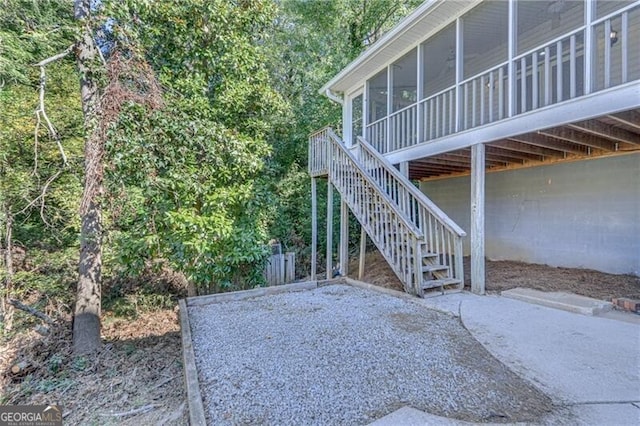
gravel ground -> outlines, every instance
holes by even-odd
[[[205,408],[209,424],[322,424],[367,424],[406,405],[435,414],[469,421],[514,422],[518,421],[535,422],[551,410],[551,401],[496,360],[467,332],[457,319],[398,298],[344,285],[332,285],[314,290],[261,297],[242,301],[219,303],[189,308],[194,349]]]

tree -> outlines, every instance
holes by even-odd
[[[149,61],[165,87],[165,108],[149,115],[137,108],[127,109],[113,130],[107,153],[112,167],[107,170],[108,182],[121,207],[119,216],[114,218],[114,235],[121,261],[133,273],[150,264],[162,264],[184,274],[200,294],[263,285],[262,269],[271,203],[265,161],[271,151],[268,142],[287,115],[286,105],[272,87],[266,63],[265,42],[272,32],[276,9],[271,1],[256,0],[239,2],[214,1],[166,2],[158,3],[128,2],[113,14],[119,23],[136,23],[123,30],[140,40]]]
[[[118,122],[123,107],[127,105],[139,105],[150,110],[162,107],[161,91],[154,74],[138,51],[136,40],[127,38],[125,33],[116,35],[113,27],[118,25],[108,13],[95,18],[91,15],[107,10],[102,4],[87,0],[75,0],[74,13],[80,24],[80,37],[75,46],[76,63],[80,77],[80,91],[83,109],[85,133],[84,150],[84,182],[80,208],[81,229],[80,238],[79,274],[73,328],[73,345],[75,354],[94,352],[100,345],[101,287],[103,234],[102,213],[103,184],[105,171],[105,150],[110,128]],[[108,51],[108,60],[103,57],[100,46]],[[97,44],[98,35],[102,36],[103,47]],[[104,81],[101,89],[100,80]]]
[[[91,14],[91,0],[74,0],[74,15],[80,21],[81,35],[75,46],[75,53],[78,71],[80,76],[80,90],[84,120],[85,133],[84,152],[84,182],[80,210],[81,225],[80,238],[79,273],[73,327],[73,345],[75,353],[89,353],[98,349],[101,343],[100,336],[102,244],[102,232],[101,211],[99,198],[102,193],[102,185],[104,173],[104,138],[100,131],[99,117],[97,113],[99,96],[96,69],[96,64],[98,57],[98,49],[94,41],[89,18]]]

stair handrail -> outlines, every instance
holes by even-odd
[[[327,176],[344,201],[353,212],[398,277],[405,286],[406,291],[422,296],[430,281],[440,284],[442,289],[449,284],[458,284],[460,289],[464,281],[463,264],[463,237],[467,234],[392,165],[365,140],[358,138],[359,142],[348,147],[329,126],[310,134],[309,171],[311,176]],[[375,197],[375,201],[368,202],[369,197]],[[446,272],[442,272],[441,266],[445,266]]]
[[[361,172],[365,180],[373,187],[379,187],[379,185],[361,165],[359,161],[335,133],[332,128],[328,127],[323,130],[332,140],[345,154],[352,162],[354,167],[360,172]],[[418,226],[410,220],[391,197],[383,191],[379,191],[379,195],[390,207],[397,216],[402,219],[403,223],[411,232],[416,238],[422,238],[424,235]],[[331,164],[327,167],[331,168]]]
[[[423,277],[421,262],[422,247],[419,242],[424,240],[424,236],[419,228],[405,215],[397,204],[362,166],[357,158],[331,129],[325,129],[321,135],[315,134],[316,141],[321,140],[326,146],[329,179],[341,195],[343,201],[347,204],[405,287],[405,291],[415,294],[421,295],[421,284]],[[370,190],[378,200],[375,206],[369,202]]]
[[[401,186],[415,198],[417,202],[425,208],[428,212],[441,221],[444,226],[451,232],[460,237],[466,236],[466,232],[461,228],[438,207],[423,193],[417,188],[380,153],[362,137],[358,135],[357,139],[359,146],[376,159],[383,168],[396,179]],[[408,216],[404,211],[402,216]],[[420,232],[425,232],[421,228]],[[395,200],[394,203],[399,204]]]

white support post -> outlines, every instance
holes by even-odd
[[[423,126],[424,103],[421,103],[424,93],[424,60],[423,56],[424,50],[424,45],[418,45],[417,50],[417,79],[416,84],[417,94],[416,117],[415,124],[416,136],[414,144],[417,144],[425,140]]]
[[[594,43],[593,36],[594,30],[592,24],[595,2],[591,1],[587,1],[585,4],[585,20],[584,53],[584,96],[592,92],[592,78],[594,49],[595,44]],[[608,34],[605,34],[605,44],[608,40]]]
[[[464,55],[463,36],[463,23],[461,18],[456,18],[456,45],[455,60],[456,84],[455,88],[456,96],[456,100],[455,131],[457,132],[463,130],[462,123],[463,116],[466,116],[466,102],[461,101],[462,96],[466,96],[463,91],[461,86],[461,82],[463,78]]]
[[[517,38],[516,29],[517,28],[516,21],[517,18],[516,13],[516,5],[514,0],[509,0],[508,37],[508,52],[507,91],[507,116],[511,117],[515,115],[516,83],[516,73],[515,64],[513,59],[516,51]]]
[[[345,101],[342,105],[342,124],[343,122],[342,130],[343,140],[348,147],[353,145],[352,124],[351,117],[352,119],[352,108],[353,96],[347,95],[346,92],[344,97]]]
[[[342,276],[346,276],[348,273],[348,265],[349,261],[348,254],[349,230],[349,209],[347,204],[343,199],[341,203],[340,218],[340,247],[339,254],[340,272]]]
[[[404,162],[399,163],[399,170],[402,175],[408,178],[409,176],[409,163],[408,161],[404,161]]]
[[[485,237],[484,232],[485,218],[484,214],[485,208],[485,147],[482,143],[471,146],[472,159],[471,164],[471,288],[472,292],[481,295],[485,293]]]
[[[313,177],[311,179],[311,208],[312,212],[311,223],[312,227],[311,246],[311,280],[314,281],[317,279],[316,273],[317,275],[317,178]]]
[[[326,244],[326,278],[331,280],[332,276],[332,270],[333,266],[332,259],[332,249],[333,241],[332,243],[333,231],[333,187],[329,179],[327,182],[327,222],[326,226],[327,230]]]
[[[386,130],[386,149],[385,154],[393,150],[391,143],[393,131],[391,124],[392,124],[392,117],[391,119],[393,100],[393,66],[388,64],[387,69],[387,93]]]
[[[363,94],[363,105],[362,126],[363,130],[362,135],[363,138],[371,143],[371,139],[367,131],[368,124],[370,111],[369,110],[369,85],[368,81],[364,83]],[[357,139],[356,142],[357,144]]]
[[[362,280],[364,276],[365,261],[366,251],[366,239],[367,235],[364,227],[361,226],[360,249],[359,267],[358,274],[358,280]]]

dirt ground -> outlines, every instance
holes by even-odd
[[[188,424],[181,358],[181,344],[177,308],[140,314],[134,321],[115,318],[106,313],[103,319],[103,348],[95,358],[73,357],[71,353],[71,324],[67,320],[45,337],[33,332],[19,336],[0,347],[0,404],[48,404],[57,403],[62,405],[65,424],[110,425],[183,425]],[[565,291],[605,300],[615,297],[640,298],[640,278],[626,275],[615,275],[582,269],[558,268],[507,261],[487,261],[487,291],[493,293],[516,287],[527,287],[547,291]],[[402,290],[402,285],[379,253],[375,251],[367,254],[364,281],[380,286]],[[11,366],[22,361],[27,367],[19,374],[11,374]],[[358,262],[355,256],[350,264],[351,277],[357,278]],[[469,259],[465,258],[466,285],[469,286]]]
[[[96,357],[73,357],[71,353],[71,324],[67,321],[55,329],[45,338],[33,332],[16,338],[0,348],[0,404],[62,404],[64,424],[101,425],[188,425],[181,359],[181,343],[177,310],[161,310],[142,314],[135,320],[116,319],[106,316],[103,320],[103,347]],[[27,366],[24,374],[11,374],[11,366],[23,361]]]
[[[564,268],[510,261],[486,261],[486,289],[488,293],[494,293],[518,287],[526,287],[548,292],[558,291],[569,292],[607,301],[617,297],[627,297],[640,300],[640,278],[628,275],[616,275],[585,269]],[[379,286],[402,290],[403,286],[378,251],[366,253],[365,266],[365,274],[362,280]],[[470,260],[467,256],[464,260],[465,274],[465,289],[470,290]],[[353,258],[349,265],[350,277],[357,278],[358,272],[358,263],[357,258]]]

